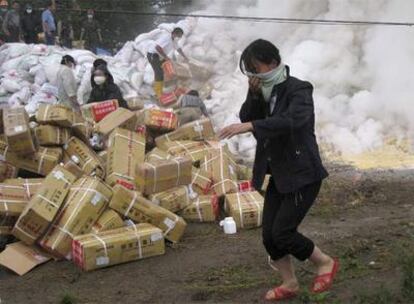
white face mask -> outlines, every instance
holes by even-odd
[[[32,12],[32,9],[28,9],[25,11],[29,14],[33,13]]]
[[[276,68],[264,73],[255,73],[247,72],[246,70],[246,76],[251,77],[256,77],[264,81],[271,79],[277,72],[277,68]]]
[[[94,80],[97,85],[101,85],[105,83],[106,79],[106,77],[104,76],[94,76]]]
[[[88,19],[91,19],[89,20],[93,19],[93,15],[88,15]]]

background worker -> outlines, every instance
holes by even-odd
[[[75,111],[80,112],[80,107],[77,101],[77,84],[73,70],[74,70],[76,64],[74,59],[71,55],[66,55],[62,57],[61,66],[58,72],[57,78],[58,96],[58,100],[60,104],[63,104],[71,108]]]
[[[72,48],[72,43],[74,39],[74,31],[72,23],[72,19],[71,15],[66,16],[68,17],[62,19],[58,21],[58,27],[57,25],[58,30],[59,44],[64,47],[68,48]]]
[[[53,14],[55,9],[53,4],[50,0],[47,5],[47,9],[43,11],[42,16],[42,21],[43,31],[45,35],[45,39],[46,45],[54,45],[55,43],[56,29],[56,24],[55,19]]]
[[[20,3],[16,1],[14,1],[12,5],[12,9],[9,10],[6,14],[3,23],[3,30],[5,34],[6,38],[6,42],[20,42],[21,38],[21,30],[20,7]]]
[[[99,43],[101,43],[102,45],[103,40],[101,32],[101,30],[99,22],[95,19],[95,15],[94,10],[90,9],[88,9],[87,14],[87,19],[83,22],[81,30],[80,40],[85,40],[85,49],[89,50],[95,53]]]
[[[178,41],[183,37],[184,32],[181,28],[177,27],[170,33],[166,33],[160,36],[150,48],[149,48],[147,56],[148,60],[151,65],[154,72],[154,80],[153,87],[155,95],[160,98],[163,92],[164,73],[162,68],[162,64],[166,61],[171,60],[169,56],[173,50],[177,50],[184,59],[187,61],[189,60],[182,50],[178,45]]]
[[[0,3],[0,45],[4,44],[6,41],[6,37],[2,26],[6,15],[8,11],[8,1],[4,0],[1,0]]]
[[[23,37],[26,44],[33,44],[37,43],[37,34],[38,26],[39,24],[38,19],[33,13],[33,9],[31,4],[27,4],[21,21],[21,25]]]

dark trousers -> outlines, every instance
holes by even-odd
[[[299,260],[304,261],[310,257],[314,249],[314,243],[297,231],[298,227],[314,202],[319,192],[322,182],[320,181],[307,185],[301,188],[295,193],[281,194],[276,188],[271,177],[266,193],[263,214],[263,243],[272,260],[278,260],[287,255],[292,255]]]
[[[55,32],[52,32],[50,35],[46,33],[45,35],[46,45],[55,45]]]
[[[163,81],[164,79],[164,73],[162,67],[162,62],[159,55],[156,53],[148,53],[147,56],[148,60],[152,67],[154,72],[154,80],[157,81]]]

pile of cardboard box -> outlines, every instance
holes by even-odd
[[[0,236],[13,235],[19,242],[10,244],[0,255],[0,263],[22,275],[31,268],[23,269],[11,256],[32,254],[40,257],[31,261],[32,267],[47,261],[51,258],[71,260],[83,270],[91,270],[158,255],[165,254],[165,243],[177,243],[182,239],[188,222],[215,222],[221,212],[234,217],[239,228],[260,227],[264,198],[250,187],[251,170],[235,162],[227,147],[218,142],[211,122],[207,117],[178,127],[176,115],[172,112],[155,108],[133,111],[118,107],[117,103],[110,101],[99,108],[89,107],[83,111],[86,118],[61,105],[42,105],[34,118],[30,120],[23,108],[15,109],[4,109],[3,114],[4,134],[0,134]],[[104,143],[102,151],[95,151],[88,140],[94,132],[100,135]],[[29,171],[32,178],[17,178],[27,175]]]

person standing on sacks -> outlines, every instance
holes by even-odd
[[[257,141],[256,154],[253,171],[253,186],[257,189],[261,188],[266,174],[270,174],[271,178],[266,191],[263,214],[263,244],[269,256],[269,265],[279,272],[284,283],[268,291],[264,299],[276,301],[296,297],[299,292],[299,285],[291,259],[291,255],[301,261],[310,260],[318,270],[310,291],[316,293],[323,292],[331,288],[335,276],[339,268],[339,262],[321,251],[312,241],[298,231],[298,227],[316,199],[323,180],[328,176],[320,157],[315,135],[315,121],[313,97],[313,87],[310,83],[291,76],[289,67],[283,63],[277,47],[268,41],[260,39],[253,42],[243,51],[240,61],[240,69],[249,79],[249,88],[247,97],[240,110],[240,123],[228,126],[221,130],[219,135],[221,139],[231,138],[235,135],[252,132]]]

